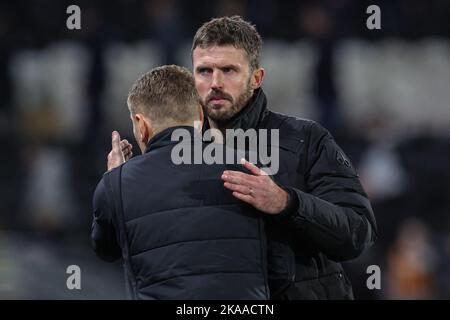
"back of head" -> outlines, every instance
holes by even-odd
[[[141,76],[133,85],[129,92],[127,102],[132,115],[140,113],[147,117],[160,131],[171,126],[182,125],[193,125],[194,121],[199,120],[200,99],[195,88],[194,79],[190,71],[186,68],[174,65],[166,65],[155,68]]]

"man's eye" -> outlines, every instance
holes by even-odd
[[[223,68],[222,72],[223,71],[225,73],[229,73],[233,71],[233,69],[231,68]]]
[[[211,69],[207,68],[201,68],[197,71],[201,74],[207,74],[211,73]]]

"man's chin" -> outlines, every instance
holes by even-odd
[[[228,114],[222,111],[222,112],[212,109],[214,110],[209,109],[207,115],[210,119],[218,123],[225,123],[231,119],[233,117]]]
[[[215,104],[213,105],[211,104],[207,106],[207,113],[211,115],[216,115],[220,117],[221,115],[225,115],[225,114],[227,110],[226,106],[222,104]]]

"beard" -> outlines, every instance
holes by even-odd
[[[220,90],[213,90],[213,92],[208,95],[204,101],[202,101],[203,110],[208,117],[210,119],[220,126],[226,125],[232,118],[244,108],[250,99],[253,93],[250,84],[250,78],[244,91],[235,99],[230,95]],[[214,105],[210,103],[213,98],[220,98],[229,101],[232,105],[226,107],[223,105]]]

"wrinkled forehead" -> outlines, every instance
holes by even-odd
[[[213,45],[215,46],[201,47],[196,47],[194,50],[192,55],[194,68],[200,65],[212,67],[215,66],[231,65],[229,64],[238,65],[243,67],[249,64],[249,60],[247,55],[244,49],[238,48],[232,45],[227,45],[221,46]]]

